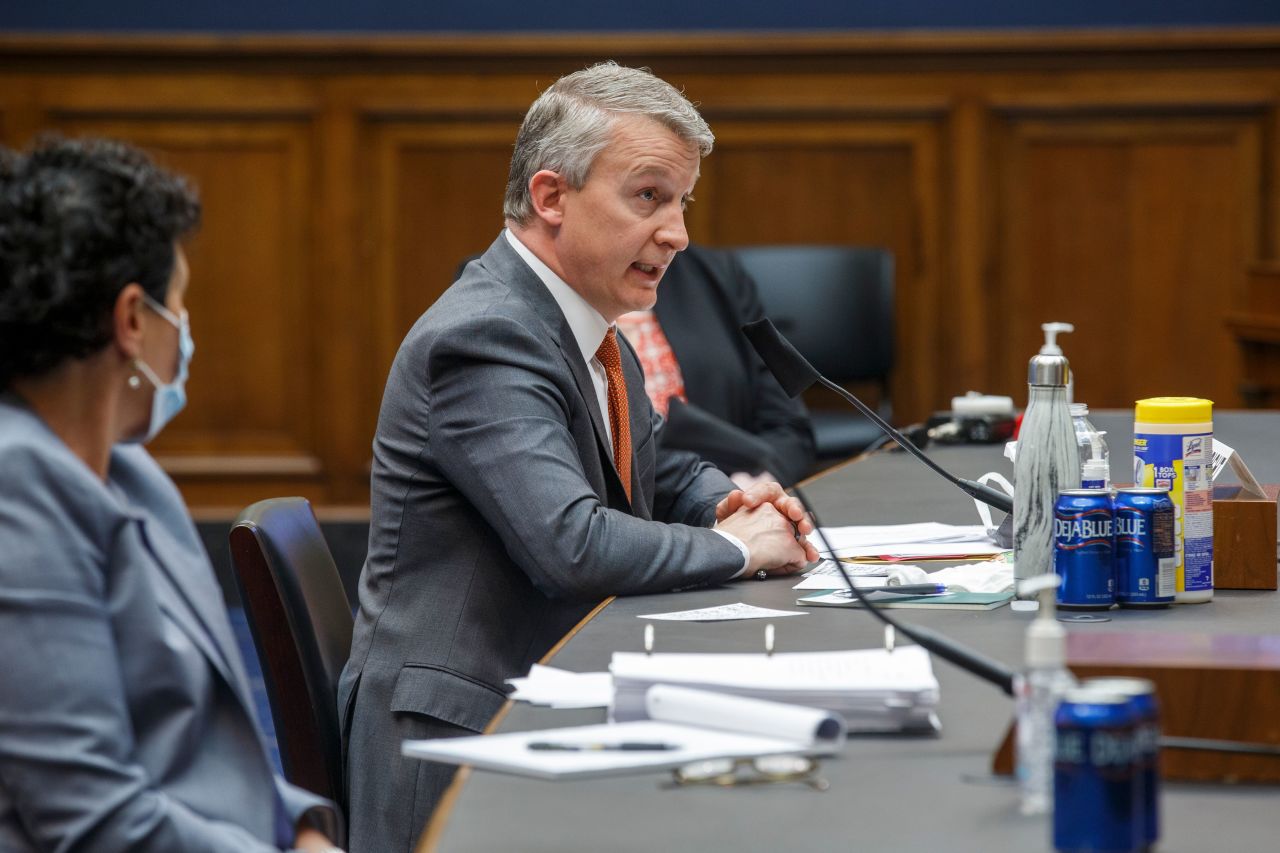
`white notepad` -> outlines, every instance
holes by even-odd
[[[659,684],[648,691],[647,709],[652,720],[562,728],[484,736],[405,741],[401,749],[406,756],[546,779],[571,779],[669,769],[702,760],[788,754],[832,754],[842,747],[845,735],[844,723],[831,712]],[[617,751],[597,748],[626,743],[663,743],[673,749],[648,751]],[[531,743],[589,747],[581,751],[543,751],[528,748]]]

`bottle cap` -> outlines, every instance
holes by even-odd
[[[1188,423],[1203,423],[1211,421],[1213,402],[1206,399],[1190,397],[1157,397],[1136,401],[1135,420],[1144,423],[1161,423],[1165,424]]]
[[[1069,364],[1066,358],[1060,355],[1044,354],[1039,354],[1030,359],[1028,374],[1028,385],[1065,387],[1068,383],[1070,372]]]
[[[1007,396],[988,395],[973,391],[969,391],[963,396],[952,397],[951,410],[954,416],[963,417],[976,417],[987,415],[1007,416],[1012,417],[1014,413],[1014,407],[1012,398]]]
[[[1089,678],[1080,686],[1105,690],[1118,693],[1127,696],[1142,696],[1155,695],[1157,691],[1154,682],[1148,679],[1132,677],[1112,676]]]

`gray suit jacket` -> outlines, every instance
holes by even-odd
[[[143,447],[119,446],[112,453],[108,483],[104,483],[13,395],[0,395],[0,643],[0,850],[10,853],[42,850],[127,851],[264,851],[277,849],[277,792],[287,823],[325,801],[275,778],[256,726],[243,666],[211,567],[178,491]]]
[[[420,762],[399,770],[399,738],[480,731],[505,700],[504,680],[524,673],[602,599],[612,594],[656,592],[726,580],[742,569],[742,552],[710,529],[716,503],[733,488],[727,477],[689,453],[657,450],[655,435],[659,422],[645,396],[641,369],[629,346],[623,349],[633,444],[633,502],[628,502],[609,454],[604,423],[581,352],[553,296],[501,236],[417,322],[398,351],[385,391],[374,446],[370,550],[362,575],[353,649],[339,688],[340,713],[347,733],[352,851],[382,853],[411,845],[450,770]],[[384,827],[407,819],[411,825],[388,837]],[[427,779],[418,768],[434,767],[441,778]]]

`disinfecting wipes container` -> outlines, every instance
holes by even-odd
[[[1136,403],[1134,431],[1134,453],[1141,465],[1137,483],[1142,486],[1168,489],[1175,508],[1176,598],[1177,603],[1197,603],[1211,601],[1213,593],[1212,455],[1213,451],[1212,401],[1188,397],[1161,397],[1141,400]]]

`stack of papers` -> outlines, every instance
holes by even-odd
[[[981,525],[950,525],[933,522],[907,524],[868,526],[825,527],[821,529],[832,551],[823,551],[828,557],[894,560],[960,558],[975,556],[991,556],[1004,551],[988,535],[987,528]],[[820,549],[824,548],[822,537],[810,535],[809,540]]]
[[[509,698],[534,704],[564,709],[602,707],[609,705],[612,694],[612,681],[608,672],[577,673],[534,663],[527,677],[507,679],[507,683],[515,688]]]
[[[882,649],[830,652],[762,654],[651,654],[615,652],[610,668],[614,679],[615,693],[611,716],[616,721],[643,719],[645,692],[653,685],[662,683],[826,709],[843,717],[850,732],[936,731],[939,727],[936,712],[940,689],[927,652],[918,646],[904,646],[890,653]]]
[[[901,564],[881,568],[882,577],[870,576],[852,571],[848,573],[860,589],[875,589],[886,586],[926,584],[931,583],[946,586],[950,592],[993,593],[1012,593],[1014,589],[1013,563],[1001,560],[953,565],[930,573],[917,566]],[[792,588],[803,590],[848,590],[847,582],[837,571],[818,571],[814,570]],[[823,561],[823,565],[831,565],[830,561]]]

